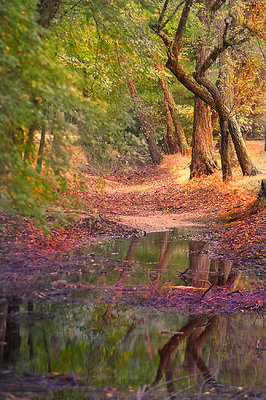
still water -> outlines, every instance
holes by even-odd
[[[192,240],[186,231],[177,231],[151,234],[144,237],[108,243],[96,248],[91,248],[81,254],[82,263],[77,266],[73,265],[70,272],[51,273],[49,278],[53,289],[59,281],[94,285],[94,297],[84,292],[82,297],[66,303],[49,299],[41,301],[24,301],[14,295],[0,301],[0,399],[133,399],[260,398],[265,398],[265,328],[263,316],[255,314],[212,315],[180,315],[177,308],[160,310],[149,307],[134,306],[126,302],[108,300],[108,287],[135,289],[153,283],[158,285],[167,283],[198,286],[207,280],[214,285],[230,285],[231,289],[260,284],[260,280],[254,275],[241,274],[230,261],[210,260],[206,252],[206,243]],[[100,255],[109,255],[111,259],[102,259]],[[90,258],[90,264],[85,264],[86,257]]]

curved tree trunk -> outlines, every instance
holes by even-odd
[[[245,146],[245,144],[238,131],[235,124],[237,124],[235,117],[230,115],[224,102],[220,103],[222,96],[221,92],[205,77],[205,74],[217,59],[221,53],[225,51],[228,47],[228,41],[224,40],[222,44],[220,43],[210,52],[206,59],[202,62],[201,66],[194,76],[195,80],[186,72],[180,64],[179,59],[180,52],[182,45],[183,36],[193,0],[185,0],[185,2],[181,15],[177,29],[173,38],[164,31],[160,22],[159,25],[150,25],[154,32],[158,34],[162,39],[168,51],[168,60],[166,66],[188,90],[199,96],[204,101],[216,110],[219,114],[219,120],[220,116],[219,108],[226,117],[228,121],[230,133],[231,134],[243,175],[254,175],[258,173],[250,158]],[[216,2],[218,6],[212,7],[212,13],[216,13],[222,4],[222,2]],[[165,1],[164,7],[167,8],[168,2]],[[215,95],[212,90],[213,86],[216,90]],[[206,4],[207,9],[209,11],[210,5]],[[205,82],[200,81],[200,78],[204,78]],[[220,104],[217,106],[217,99]],[[212,87],[210,91],[210,83]],[[221,120],[219,124],[223,123]]]
[[[137,117],[139,118],[143,131],[145,138],[147,142],[150,154],[152,161],[156,164],[160,164],[162,160],[162,156],[160,153],[154,137],[154,129],[153,124],[150,117],[140,99],[138,95],[135,83],[133,79],[129,78],[127,82],[130,94],[135,104]]]
[[[213,126],[211,114],[211,107],[208,105],[197,96],[195,96],[194,111],[194,120],[192,140],[192,158],[190,168],[190,178],[197,177],[203,175],[207,175],[211,174],[217,170],[217,164],[214,158],[213,137],[212,138]]]
[[[167,83],[163,78],[159,76],[158,79],[164,95],[164,101],[167,109],[169,109],[175,131],[173,132],[175,133],[174,137],[173,142],[176,143],[177,149],[176,147],[175,153],[181,150],[181,153],[184,154],[188,151],[189,147],[182,126],[176,109],[176,105],[172,94]],[[163,70],[163,67],[157,63],[156,68],[159,72]]]

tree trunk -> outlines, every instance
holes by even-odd
[[[203,175],[208,175],[213,173],[217,169],[217,164],[214,158],[213,137],[212,138],[213,126],[211,114],[211,108],[197,96],[195,96],[194,111],[194,120],[192,142],[192,158],[190,168],[190,178],[197,177]]]
[[[59,8],[62,1],[63,0],[40,0],[38,4],[39,18],[38,22],[42,27],[47,28],[49,27]]]
[[[159,76],[158,79],[164,95],[164,101],[167,109],[168,108],[169,109],[174,127],[175,129],[175,133],[174,142],[176,142],[178,146],[178,148],[174,151],[176,152],[180,149],[182,154],[184,154],[188,151],[189,147],[182,127],[180,121],[176,108],[175,102],[171,92],[167,83],[163,78]],[[163,67],[160,65],[158,63],[156,67],[159,72],[163,70]]]
[[[26,142],[24,156],[24,161],[29,161],[29,163],[32,159],[34,144],[34,135],[36,128],[36,123],[32,123],[29,128],[27,141]]]
[[[230,140],[228,128],[228,119],[219,114],[219,119],[221,131],[221,151],[220,149],[223,178],[224,181],[228,181],[232,180],[232,173],[230,157]]]
[[[162,157],[160,153],[154,137],[154,128],[150,117],[140,99],[138,95],[135,83],[133,79],[129,78],[127,82],[130,94],[135,104],[136,108],[136,112],[137,116],[140,121],[145,138],[147,142],[150,154],[152,161],[156,164],[160,164],[162,160]]]
[[[174,130],[173,123],[170,111],[168,104],[165,103],[166,109],[166,121],[167,131],[165,137],[164,135],[164,139],[166,151],[167,154],[174,154],[180,151],[181,153],[181,149],[180,149],[174,134]]]
[[[160,254],[159,260],[157,266],[156,278],[155,278],[154,282],[158,285],[160,284],[163,274],[166,270],[169,263],[169,258],[173,249],[173,242],[169,241],[169,236],[170,232],[166,230],[163,235],[163,241]]]
[[[42,168],[43,158],[43,153],[45,145],[45,135],[46,133],[45,128],[43,128],[41,133],[41,137],[39,147],[38,155],[37,159],[36,170],[39,172],[41,172]]]
[[[258,171],[252,162],[249,156],[242,133],[241,133],[239,125],[235,116],[232,116],[228,118],[228,125],[229,129],[234,145],[238,160],[242,170],[243,175],[252,176],[257,175]]]
[[[183,36],[192,4],[193,4],[193,0],[186,0],[183,9],[175,34],[173,39],[169,36],[161,29],[154,30],[162,39],[168,51],[168,60],[166,66],[188,90],[199,96],[204,101],[216,110],[219,114],[220,119],[219,107],[224,116],[224,110],[228,120],[230,133],[231,134],[243,175],[254,175],[258,172],[252,162],[246,149],[245,144],[234,124],[238,123],[233,115],[232,117],[224,102],[217,105],[217,100],[221,101],[222,95],[215,85],[205,78],[205,73],[217,59],[217,58],[228,46],[226,41],[223,42],[223,46],[218,45],[202,63],[200,71],[197,70],[194,74],[195,81],[188,73],[186,73],[180,64],[179,59],[180,52],[182,45]],[[214,14],[219,8],[221,3],[217,2],[217,6],[213,10]],[[204,84],[199,78],[204,78]],[[214,94],[212,88],[216,89]],[[212,87],[210,91],[210,83]],[[207,85],[205,84],[207,80]]]

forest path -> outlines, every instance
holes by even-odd
[[[163,230],[176,227],[196,225],[233,215],[243,213],[248,206],[256,199],[259,189],[262,175],[251,177],[243,177],[239,167],[234,167],[234,180],[229,183],[223,183],[220,170],[210,176],[206,176],[189,181],[189,170],[190,156],[172,155],[165,156],[161,166],[147,165],[135,171],[124,173],[120,171],[97,180],[96,176],[90,176],[88,190],[78,194],[86,203],[91,205],[94,211],[105,218],[139,229],[145,230],[146,232]],[[247,144],[254,160],[259,169],[266,172],[265,157],[263,162],[263,155],[264,145],[262,141],[251,141]]]
[[[123,224],[129,227],[139,229],[146,232],[163,231],[172,228],[177,228],[208,225],[209,229],[209,240],[216,243],[213,252],[220,255],[241,260],[258,265],[264,265],[263,247],[264,215],[265,201],[256,202],[260,188],[261,180],[265,178],[266,168],[264,141],[248,141],[247,146],[253,161],[262,174],[252,177],[243,177],[239,167],[233,167],[234,180],[228,184],[222,181],[221,171],[217,171],[213,175],[189,180],[189,170],[190,156],[184,156],[177,155],[165,156],[161,166],[147,165],[135,171],[124,173],[118,172],[99,181],[93,175],[89,189],[79,194],[82,198],[97,214],[105,219]]]
[[[259,191],[262,174],[254,177],[243,177],[239,168],[234,166],[234,181],[225,185],[222,179],[220,170],[211,175],[189,181],[189,156],[172,155],[164,157],[163,163],[159,166],[147,165],[137,170],[126,171],[120,170],[109,176],[100,177],[91,172],[85,172],[82,183],[70,185],[66,194],[67,198],[76,201],[82,208],[74,209],[64,206],[63,211],[73,218],[70,224],[60,228],[52,228],[52,237],[45,234],[31,224],[20,227],[16,235],[18,242],[22,242],[22,246],[38,252],[43,250],[52,251],[63,251],[101,241],[105,239],[123,237],[132,234],[132,227],[146,232],[162,231],[175,228],[198,226],[200,231],[203,225],[208,225],[208,239],[216,244],[215,252],[220,255],[262,265],[265,261],[263,254],[264,211],[265,201],[255,202]],[[248,147],[256,166],[262,171],[266,171],[263,141],[248,142]]]

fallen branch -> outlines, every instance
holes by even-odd
[[[163,285],[162,288],[171,289],[179,289],[184,290],[188,289],[199,290],[203,290],[206,288],[204,287],[196,287],[192,286],[176,285],[178,286],[172,285]]]
[[[213,286],[209,281],[200,280],[199,282],[201,282],[209,284],[209,288],[202,294],[201,299],[202,300],[206,294],[210,291]]]

